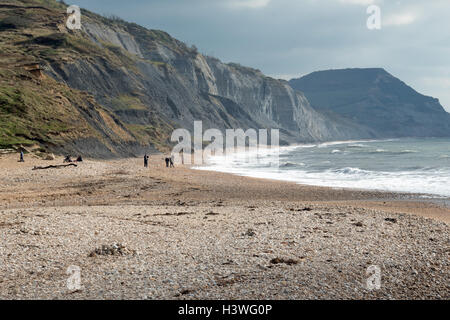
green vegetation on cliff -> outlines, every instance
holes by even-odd
[[[92,140],[104,145],[113,155],[118,154],[117,146],[125,146],[129,143],[144,146],[155,145],[160,149],[167,149],[170,125],[156,116],[152,125],[146,126],[121,122],[113,112],[120,110],[144,110],[148,108],[138,99],[127,96],[120,96],[113,99],[115,108],[111,111],[102,106],[91,96],[85,92],[72,89],[65,84],[52,79],[45,74],[45,68],[47,64],[61,65],[81,59],[89,61],[107,61],[108,65],[114,68],[125,68],[137,73],[135,65],[139,59],[116,45],[101,40],[94,42],[79,31],[72,31],[65,28],[65,12],[67,5],[53,0],[1,0],[0,6],[0,148],[8,148],[24,145],[39,145],[50,150],[63,150],[67,144],[72,144],[76,141]],[[124,25],[134,30],[138,30],[139,26],[103,17],[84,11],[83,19],[99,19],[105,23]],[[162,41],[170,41],[171,37],[162,32],[149,32],[152,37]],[[162,62],[154,62],[163,65]]]

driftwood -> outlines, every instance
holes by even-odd
[[[71,163],[70,164],[58,165],[52,165],[41,167],[37,166],[33,167],[32,171],[33,170],[38,170],[51,169],[55,168],[56,169],[66,167],[72,166],[77,167],[77,164]]]
[[[13,149],[0,149],[0,154],[8,154],[15,153],[17,152]]]

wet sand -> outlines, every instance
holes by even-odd
[[[193,170],[187,167],[165,168],[162,156],[151,156],[149,169],[144,169],[140,158],[108,161],[86,161],[75,167],[32,171],[34,165],[62,164],[62,158],[52,161],[26,158],[26,163],[17,163],[18,155],[1,155],[0,160],[0,235],[2,243],[0,254],[0,299],[197,299],[446,299],[450,298],[449,277],[449,222],[450,210],[443,205],[396,193],[337,189],[299,185],[293,183],[241,177],[223,173]],[[382,284],[379,290],[369,290],[366,285],[367,269],[370,265],[378,265],[382,273]],[[77,265],[81,271],[81,286],[79,290],[67,287],[67,267]]]

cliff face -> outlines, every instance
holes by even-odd
[[[346,69],[344,70],[331,70],[312,73],[299,79],[294,79],[289,82],[292,87],[305,93],[312,106],[319,111],[338,115],[371,129],[379,137],[450,137],[450,114],[445,111],[437,99],[422,95],[401,81],[382,69]]]
[[[63,81],[71,87],[92,93],[100,103],[114,111],[114,101],[122,96],[133,97],[146,107],[139,112],[135,110],[115,110],[116,114],[128,124],[145,126],[151,117],[150,110],[175,127],[192,128],[194,120],[202,120],[205,129],[213,127],[221,129],[232,128],[280,128],[282,140],[290,142],[342,139],[358,136],[372,136],[368,131],[350,123],[335,121],[313,110],[304,96],[290,87],[287,82],[266,77],[260,71],[234,64],[225,64],[213,57],[206,57],[163,32],[150,30],[121,21],[112,22],[86,12],[82,31],[77,35],[85,38],[100,48],[114,48],[115,52],[126,56],[130,59],[125,66],[116,67],[100,56],[93,60],[82,57],[69,63],[51,62],[48,66],[49,74],[59,81]]]

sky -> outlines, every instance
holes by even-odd
[[[445,109],[450,112],[450,0],[234,0],[65,0],[66,3],[76,5],[104,15],[114,15],[149,28],[164,30],[176,38],[190,45],[195,45],[202,53],[214,56],[225,62],[235,62],[258,69],[267,75],[288,80],[319,70],[347,68],[382,67],[421,93],[438,98]],[[379,29],[368,29],[367,21],[375,11],[366,11],[374,4],[380,9],[381,24]]]

